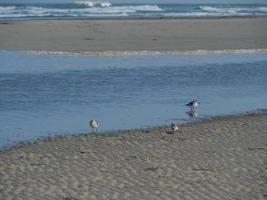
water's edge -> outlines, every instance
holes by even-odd
[[[124,129],[121,130],[107,131],[96,133],[91,132],[83,133],[72,134],[68,135],[56,134],[52,136],[40,137],[31,140],[23,141],[18,142],[13,144],[0,147],[0,153],[5,153],[3,152],[19,149],[33,144],[37,144],[40,142],[47,142],[55,140],[59,140],[65,138],[75,138],[87,135],[93,135],[99,137],[110,137],[122,134],[136,133],[145,134],[149,134],[155,130],[160,130],[164,132],[168,131],[170,128],[169,124],[163,124],[162,125],[147,127],[149,128]],[[257,115],[259,116],[267,114],[267,109],[263,108],[262,109],[258,109],[251,111],[244,112],[235,114],[231,114],[212,116],[208,116],[185,122],[184,123],[180,123],[181,127],[190,126],[195,126],[193,125],[201,124],[214,121],[231,119],[247,117]]]
[[[52,55],[57,56],[55,55],[62,56],[143,56],[150,55],[148,56],[159,55],[197,55],[214,54],[235,53],[233,54],[244,53],[267,53],[267,48],[258,48],[256,49],[229,49],[211,50],[199,49],[199,50],[177,51],[153,51],[149,50],[137,51],[83,51],[79,52],[63,51],[49,51],[27,50],[19,50],[15,52],[17,52],[34,55]],[[0,52],[11,52],[8,50],[0,50]]]
[[[257,113],[259,108],[266,108],[266,68],[267,62],[266,57],[267,49],[240,49],[238,50],[224,50],[212,51],[201,50],[184,52],[174,51],[163,52],[157,51],[123,52],[104,52],[106,54],[94,55],[65,52],[19,51],[0,51],[2,57],[1,80],[0,96],[1,96],[0,106],[3,112],[0,120],[3,143],[0,148],[7,148],[19,145],[21,141],[30,141],[41,140],[45,138],[80,134],[89,132],[88,119],[96,119],[100,121],[100,135],[107,135],[136,130],[143,132],[149,129],[167,126],[171,123],[177,121],[188,123],[193,123],[218,116],[239,115],[248,111]],[[196,116],[191,116],[184,106],[192,97],[201,100],[201,105]],[[225,99],[225,94],[230,97]]]

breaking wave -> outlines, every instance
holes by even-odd
[[[50,18],[112,18],[117,17],[130,18],[139,17],[137,18],[170,17],[186,18],[199,17],[212,17],[257,16],[267,16],[267,5],[263,5],[259,6],[255,5],[246,5],[242,6],[238,5],[218,5],[214,6],[210,5],[184,5],[176,4],[172,5],[160,4],[112,4],[108,1],[78,1],[68,4],[0,4],[0,19],[5,19],[10,18],[12,19],[29,18],[37,19]]]
[[[102,2],[86,1],[75,1],[75,4],[82,5],[88,7],[110,7],[112,4],[109,2]]]
[[[267,7],[258,7],[258,11],[265,12],[267,13]]]
[[[156,5],[140,5],[118,6],[109,6],[107,2],[103,2],[97,6],[88,6],[84,8],[55,8],[39,7],[33,6],[17,7],[13,6],[3,7],[0,6],[0,18],[8,18],[31,17],[123,17],[139,12],[148,12],[163,11]],[[89,5],[90,2],[85,2]]]
[[[244,13],[251,14],[261,12],[267,12],[267,7],[256,7],[252,8],[246,7],[220,7],[204,6],[200,6],[200,9],[207,12],[212,13],[228,13],[233,14]]]

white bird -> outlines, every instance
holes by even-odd
[[[177,131],[178,131],[180,124],[178,123],[172,123],[171,125],[171,129],[173,133]]]
[[[196,100],[193,100],[191,101],[185,105],[189,107],[191,107],[189,108],[193,111],[200,103],[200,102]]]
[[[92,128],[92,132],[94,132],[94,128],[95,129],[97,133],[97,127],[98,129],[99,125],[98,121],[93,119],[94,120],[89,121],[91,122],[89,123],[91,128]]]

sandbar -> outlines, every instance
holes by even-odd
[[[46,139],[27,143],[18,147],[13,147],[0,152],[0,199],[15,199],[19,200],[44,199],[80,200],[87,199],[153,199],[224,200],[235,199],[250,200],[267,199],[267,113],[262,113],[239,116],[221,117],[184,125],[176,132],[170,135],[170,127],[162,127],[151,129],[126,131],[122,133],[107,135],[84,134],[77,136],[64,136]]]
[[[267,49],[267,17],[244,17],[242,18],[222,18],[200,19],[145,19],[89,20],[40,20],[18,21],[0,21],[0,50],[21,50],[44,51],[57,51],[81,53],[86,52],[105,52],[109,51],[113,52],[134,51],[182,51],[205,50],[225,50],[248,49]]]

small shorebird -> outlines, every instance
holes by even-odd
[[[91,129],[92,127],[92,132],[94,132],[94,128],[95,129],[97,133],[97,129],[99,125],[97,121],[98,120],[91,120],[90,123],[89,122]]]
[[[193,100],[191,101],[185,105],[189,107],[190,107],[190,108],[193,112],[195,108],[200,104],[199,101],[195,100]]]
[[[171,125],[171,129],[173,133],[177,131],[178,131],[180,124],[178,123],[172,123]]]

